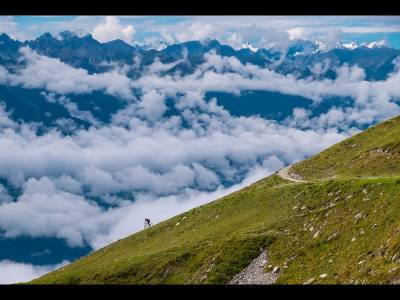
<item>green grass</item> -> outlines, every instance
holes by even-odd
[[[282,270],[277,282],[282,284],[303,283],[313,279],[313,283],[391,283],[400,281],[400,188],[399,167],[396,163],[397,140],[400,140],[400,118],[395,118],[347,140],[294,167],[295,171],[311,181],[306,183],[293,183],[272,175],[230,195],[194,209],[118,241],[54,272],[31,282],[35,284],[59,283],[64,284],[90,284],[94,283],[109,284],[188,284],[192,283],[211,284],[224,284],[245,267],[259,254],[261,248],[268,248],[270,263]],[[391,149],[393,161],[377,156],[367,162],[371,149]],[[320,278],[320,274],[327,274],[327,278]]]
[[[293,171],[308,180],[317,180],[323,178],[329,178],[333,179],[338,178],[371,177],[387,177],[400,175],[400,116],[399,116],[372,127],[365,131],[341,142],[314,156],[297,164],[292,167]]]

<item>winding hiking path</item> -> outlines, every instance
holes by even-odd
[[[274,270],[269,272],[265,272],[264,268],[268,261],[268,255],[266,250],[263,250],[260,255],[251,262],[248,266],[235,276],[232,279],[228,284],[232,285],[251,284],[274,284],[279,276],[279,270]],[[290,181],[303,183],[307,181],[296,178],[294,178],[288,173],[292,165],[283,168],[278,171],[277,175],[284,179]]]
[[[294,182],[300,182],[302,183],[307,182],[307,181],[295,178],[292,177],[289,173],[289,171],[292,165],[290,165],[281,169],[277,172],[277,175],[286,180],[288,180]]]

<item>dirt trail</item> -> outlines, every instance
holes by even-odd
[[[266,250],[263,250],[259,256],[252,261],[248,267],[232,278],[232,280],[227,284],[234,285],[257,284],[264,284],[266,285],[275,283],[279,275],[279,269],[275,268],[276,269],[270,272],[265,272],[264,269],[265,266],[268,262],[268,255]]]
[[[292,165],[290,165],[281,169],[277,172],[277,175],[284,179],[295,182],[307,182],[307,181],[297,178],[293,178],[289,173],[289,171]],[[296,175],[299,177],[301,176]]]

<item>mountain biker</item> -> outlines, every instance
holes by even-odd
[[[151,223],[150,219],[149,218],[145,218],[145,228],[148,227],[150,227]]]

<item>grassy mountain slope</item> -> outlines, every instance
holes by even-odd
[[[293,167],[294,172],[307,179],[306,183],[296,183],[282,179],[275,174],[259,181],[243,189],[203,206],[196,208],[109,245],[69,265],[33,281],[37,284],[55,283],[226,283],[258,256],[261,248],[268,247],[269,261],[266,267],[279,266],[281,270],[277,283],[400,283],[400,178],[396,163],[396,148],[400,140],[400,118],[394,118],[347,140]],[[381,155],[381,151],[390,155]]]
[[[308,180],[312,180],[324,178],[327,179],[360,177],[387,177],[400,175],[400,115],[380,124],[372,127],[363,132],[341,142],[316,155],[293,166],[292,171],[297,174]]]

